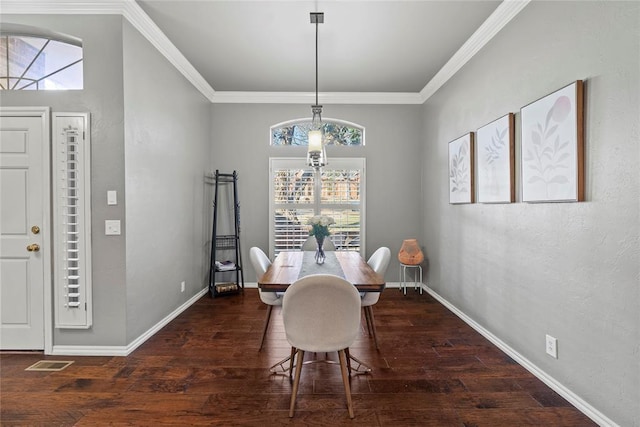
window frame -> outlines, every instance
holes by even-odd
[[[53,216],[53,263],[55,328],[60,329],[90,329],[93,323],[92,308],[92,279],[91,212],[91,138],[90,113],[55,112],[52,119],[53,133],[52,137],[53,153],[52,165],[54,209]],[[71,217],[76,221],[72,231],[68,221]],[[73,238],[69,238],[69,233],[73,233]],[[69,212],[68,208],[73,208],[73,212]],[[77,148],[71,150],[72,145]],[[74,278],[69,275],[73,272]],[[73,198],[73,203],[68,202]]]
[[[274,130],[281,128],[293,126],[298,126],[303,129],[309,130],[312,126],[312,118],[300,118],[286,121],[275,124],[270,127],[270,131],[269,142],[270,146],[275,147],[302,146],[308,146],[308,139],[306,140],[306,144],[274,144]],[[326,118],[321,120],[323,125],[333,125],[344,126],[359,130],[361,134],[361,144],[335,144],[336,139],[332,139],[325,145],[331,145],[349,147],[364,147],[366,142],[365,133],[365,127],[356,123],[334,118]]]
[[[53,34],[40,34],[36,31],[11,31],[12,25],[9,25],[9,29],[0,32],[1,43],[5,46],[4,58],[6,61],[6,70],[0,70],[0,92],[5,91],[48,91],[71,90],[84,90],[84,51],[82,42],[74,38],[55,35]],[[36,62],[39,58],[43,58],[45,51],[51,42],[74,47],[79,49],[80,53],[80,59],[71,60],[53,71],[45,72],[45,74],[31,77],[28,76]],[[38,39],[42,41],[42,46],[33,48],[38,51],[19,76],[17,75],[13,76],[9,74],[11,59],[10,39],[13,38],[24,39],[22,38]],[[81,81],[76,83],[77,87],[71,87],[49,88],[45,87],[48,79],[76,65],[80,64]],[[6,88],[3,84],[5,80],[7,84]]]
[[[347,204],[334,203],[328,204],[323,204],[320,198],[315,195],[321,195],[321,188],[322,182],[315,178],[319,174],[313,169],[305,164],[305,158],[295,157],[269,157],[269,253],[272,260],[276,257],[275,238],[275,210],[284,205],[275,203],[274,171],[278,169],[292,169],[313,171],[314,175],[314,193],[315,201],[310,204],[291,204],[291,209],[302,208],[300,209],[308,208],[313,209],[315,214],[319,214],[323,208],[328,209],[334,208],[339,209],[345,208]],[[359,234],[360,242],[359,253],[363,256],[366,245],[365,237],[366,223],[366,157],[344,157],[340,158],[331,158],[328,165],[321,170],[344,169],[360,170],[360,200],[358,206],[360,214],[360,227]]]

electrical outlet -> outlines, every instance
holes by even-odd
[[[557,351],[557,339],[549,335],[546,335],[546,353],[551,356],[557,359],[558,358]]]
[[[186,285],[185,281],[182,281],[181,284],[181,292],[185,292]]]

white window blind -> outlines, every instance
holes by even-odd
[[[330,158],[330,164],[318,172],[305,166],[305,159],[297,158],[270,158],[271,183],[270,202],[270,230],[271,254],[274,258],[279,252],[289,250],[299,250],[303,242],[309,237],[307,219],[314,215],[325,215],[333,217],[337,223],[330,227],[331,234],[330,238],[338,250],[348,250],[361,251],[364,247],[363,235],[364,225],[364,184],[365,160],[361,158]]]
[[[53,117],[54,193],[54,251],[55,323],[57,328],[88,328],[92,325],[90,226],[90,174],[89,113],[54,113]]]

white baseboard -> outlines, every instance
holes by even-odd
[[[600,426],[605,427],[619,427],[618,425],[566,387],[549,375],[482,326],[476,322],[460,310],[429,287],[423,284],[422,286],[425,291],[438,301],[471,327],[490,341],[522,366],[569,402],[588,417]]]
[[[62,345],[54,345],[51,354],[53,355],[76,356],[127,356],[180,314],[192,305],[204,295],[208,292],[208,288],[204,288],[183,304],[177,308],[171,313],[155,325],[126,346],[84,346]]]

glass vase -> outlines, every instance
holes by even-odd
[[[323,236],[316,236],[317,247],[315,255],[315,259],[317,264],[323,264],[325,261],[325,257],[326,259],[325,253],[323,247],[325,237]]]

